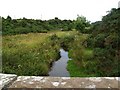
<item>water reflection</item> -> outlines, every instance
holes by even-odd
[[[68,52],[63,49],[60,49],[60,54],[61,58],[57,61],[54,62],[50,72],[49,71],[49,76],[56,76],[65,77],[70,76],[70,75],[66,68],[67,66],[68,59],[69,61],[70,59],[68,56]]]

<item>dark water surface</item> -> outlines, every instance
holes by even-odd
[[[68,56],[68,52],[63,49],[60,49],[60,54],[61,58],[53,63],[51,70],[49,72],[49,76],[55,76],[66,77],[70,76],[70,75],[66,68],[67,68],[67,63],[69,59],[70,61],[70,58]]]

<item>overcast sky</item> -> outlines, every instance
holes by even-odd
[[[55,17],[57,17],[61,19],[72,19],[70,20],[76,19],[77,15],[77,14],[85,16],[88,20],[93,22],[96,21],[101,20],[102,16],[106,15],[106,11],[112,10],[110,9],[113,8],[117,8],[118,6],[118,1],[120,0],[0,0],[0,16],[1,16],[5,17],[9,15],[13,18],[23,18],[23,17],[36,19],[40,19],[44,20],[53,19]]]

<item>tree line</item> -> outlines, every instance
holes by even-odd
[[[55,19],[46,20],[42,20],[38,19],[39,20],[29,19],[24,18],[20,19],[13,19],[9,16],[7,16],[7,18],[2,17],[2,29],[3,35],[9,35],[20,34],[35,33],[46,33],[47,31],[56,30],[69,31],[75,29],[79,29],[84,30],[85,27],[90,26],[89,22],[87,21],[85,17],[81,16],[78,16],[76,20],[61,20],[57,17],[53,18]],[[83,30],[82,32],[84,32]]]

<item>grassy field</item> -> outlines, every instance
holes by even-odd
[[[59,54],[60,44],[61,40],[64,40],[64,37],[69,37],[70,35],[74,35],[78,32],[74,31],[68,31],[70,32],[62,31],[53,31],[55,32],[41,33],[33,33],[25,34],[15,35],[7,36],[3,36],[3,52],[2,50],[3,56],[2,54],[3,60],[3,73],[14,73],[18,75],[47,75],[50,68],[50,65],[51,63],[59,58]]]

